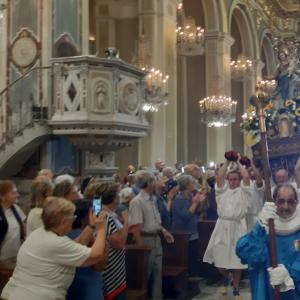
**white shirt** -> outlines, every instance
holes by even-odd
[[[12,277],[4,288],[1,297],[10,300],[64,300],[67,289],[72,282],[75,272],[75,267],[82,265],[85,260],[90,256],[91,249],[85,246],[75,242],[65,236],[59,236],[51,231],[46,231],[44,227],[40,227],[31,233],[21,247],[17,257],[17,264]]]
[[[27,228],[25,229],[27,229],[26,234],[27,232],[27,236],[33,231],[38,228],[43,226],[43,223],[41,217],[42,212],[42,208],[34,208],[32,209],[31,209],[28,215],[26,224]]]
[[[17,257],[17,254],[21,245],[20,228],[20,226],[16,218],[13,213],[12,208],[7,208],[9,209],[4,209],[4,213],[8,223],[8,230],[2,243],[0,249],[0,261],[2,261],[13,258]],[[23,223],[25,221],[26,217],[22,210],[16,205],[14,205]]]

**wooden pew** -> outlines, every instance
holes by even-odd
[[[190,233],[184,232],[172,232],[174,239],[174,244],[168,244],[162,237],[163,259],[163,266],[162,268],[163,282],[168,283],[169,288],[171,284],[175,286],[172,287],[178,290],[180,299],[185,299],[187,294],[188,274],[188,245]]]
[[[126,300],[147,300],[147,286],[148,280],[147,276],[148,266],[148,259],[151,248],[144,246],[139,246],[132,244],[126,246],[126,271],[127,281]]]

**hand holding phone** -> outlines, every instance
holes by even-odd
[[[93,212],[98,216],[100,213],[102,209],[102,205],[101,198],[99,197],[95,197],[93,200]]]

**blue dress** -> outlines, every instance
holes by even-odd
[[[82,268],[76,268],[75,276],[73,281],[67,292],[66,300],[103,300],[103,294],[102,277],[101,273],[96,271],[93,267],[86,267]],[[71,231],[68,235],[71,239],[74,239],[81,234],[81,229],[76,229]]]
[[[269,283],[269,277],[267,269],[270,265],[268,241],[268,236],[264,228],[257,223],[252,230],[252,231],[239,239],[236,248],[236,253],[244,264],[248,264],[250,277],[252,297],[253,300],[270,299],[270,300],[274,299],[273,289]],[[300,238],[300,230],[288,235],[282,235],[276,234],[276,244],[278,264],[284,264],[294,282],[295,286],[295,290],[289,290],[291,291],[281,293],[281,300],[289,300],[300,299],[300,252],[296,251],[294,247],[294,241]]]

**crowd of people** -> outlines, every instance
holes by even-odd
[[[240,299],[239,289],[242,271],[249,268],[253,299],[271,299],[273,292],[272,286],[279,286],[283,296],[287,299],[298,299],[300,291],[300,257],[294,243],[300,236],[298,197],[300,190],[300,159],[296,163],[294,178],[290,178],[286,169],[275,170],[272,190],[275,203],[265,202],[265,185],[260,172],[252,161],[241,157],[232,152],[218,168],[206,168],[194,162],[186,165],[176,164],[174,168],[164,164],[161,160],[157,160],[153,167],[136,169],[131,164],[124,179],[114,175],[113,182],[103,182],[96,177],[89,176],[83,179],[79,189],[75,178],[70,175],[61,175],[54,178],[51,170],[41,170],[32,182],[26,205],[21,209],[17,202],[19,196],[16,185],[10,180],[0,181],[0,263],[16,262],[13,274],[0,296],[7,300],[45,300],[58,299],[77,300],[126,299],[125,247],[129,233],[137,245],[151,247],[148,261],[149,297],[154,300],[162,299],[162,254],[161,237],[168,243],[174,243],[173,231],[189,232],[187,269],[190,277],[199,277],[198,250],[198,219],[217,220],[202,261],[215,265],[223,278],[220,292],[226,295],[232,283],[232,297]],[[276,241],[278,252],[278,267],[270,267],[268,244],[268,219],[275,219]],[[101,199],[101,213],[94,212],[93,199]]]

